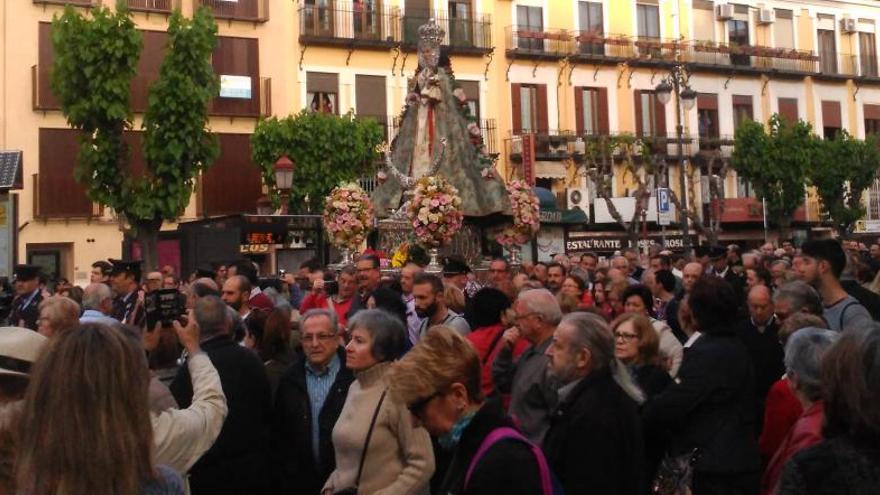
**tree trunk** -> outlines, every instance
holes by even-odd
[[[142,269],[144,273],[157,270],[159,269],[158,245],[158,234],[161,228],[162,220],[151,219],[147,220],[134,220],[130,221],[133,237],[138,243],[141,249]]]

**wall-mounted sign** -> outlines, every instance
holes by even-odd
[[[245,254],[251,253],[254,254],[269,253],[269,244],[260,244],[258,245],[240,245],[240,253]]]
[[[247,76],[229,75],[220,75],[220,89],[219,96],[225,98],[252,99],[252,87],[251,78]]]
[[[610,236],[595,232],[569,230],[565,235],[565,249],[567,253],[573,253],[589,251],[610,252],[624,249],[628,247],[628,239],[624,236]],[[644,249],[653,245],[658,245],[671,250],[680,250],[684,248],[684,238],[679,234],[668,234],[663,242],[662,234],[652,231],[647,239],[640,237],[638,241],[638,249]]]

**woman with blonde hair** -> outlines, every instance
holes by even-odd
[[[450,459],[447,471],[439,474],[440,489],[434,492],[448,494],[472,494],[495,493],[532,495],[544,491],[549,482],[549,474],[543,454],[520,434],[503,412],[500,401],[496,398],[484,401],[480,383],[480,360],[474,348],[454,330],[445,326],[436,326],[431,328],[413,349],[393,366],[388,376],[389,393],[407,407],[414,418],[434,436],[438,438],[442,450]]]
[[[80,306],[72,299],[61,296],[51,296],[41,301],[39,305],[40,316],[38,320],[38,332],[47,337],[51,337],[60,332],[76,327],[79,323],[80,313],[81,315]]]
[[[142,348],[118,329],[98,324],[85,324],[55,336],[34,368],[26,395],[21,420],[21,435],[17,474],[19,491],[33,495],[65,494],[71,495],[113,494],[118,495],[157,494],[183,494],[183,481],[173,470],[154,464],[152,430],[148,404],[148,387],[150,378]]]

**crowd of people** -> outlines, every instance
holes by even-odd
[[[725,494],[880,493],[880,274],[880,246],[828,240],[764,245],[748,252],[737,246],[699,246],[688,256],[653,249],[645,255],[630,249],[606,258],[588,252],[515,267],[498,257],[477,271],[458,255],[445,258],[442,273],[429,273],[414,260],[397,270],[385,270],[378,254],[363,254],[354,264],[334,272],[313,259],[281,277],[261,278],[256,264],[244,259],[205,268],[182,280],[170,266],[143,274],[140,263],[116,260],[94,262],[90,283],[82,288],[60,283],[49,292],[38,266],[16,266],[15,295],[0,331],[0,494],[366,494]],[[180,311],[157,319],[154,294],[171,295]]]

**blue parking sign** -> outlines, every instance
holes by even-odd
[[[668,189],[664,188],[658,188],[658,213],[670,213],[669,197],[669,193]]]

